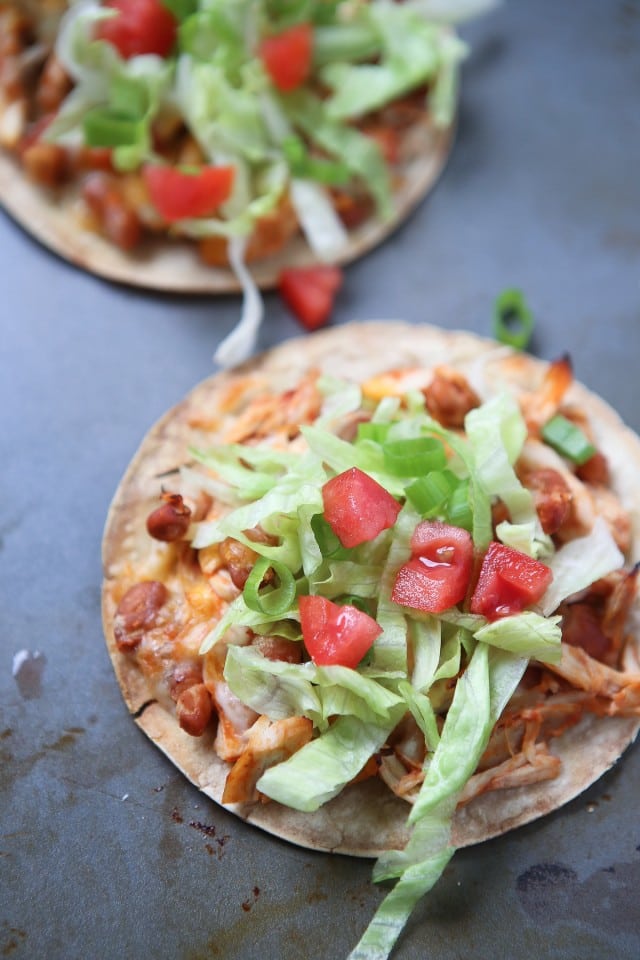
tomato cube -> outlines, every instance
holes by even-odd
[[[327,264],[322,264],[312,267],[286,268],[281,271],[278,282],[280,295],[304,328],[310,331],[316,330],[327,322],[331,314],[336,295],[342,284],[343,274],[339,267]]]
[[[264,39],[260,45],[260,56],[267,72],[276,88],[283,92],[288,92],[297,88],[306,80],[311,70],[313,47],[313,29],[309,23],[300,23],[285,30],[278,34]]]
[[[350,605],[339,605],[321,596],[300,596],[299,605],[303,642],[314,663],[319,666],[328,665],[339,665],[355,668],[382,632],[382,628],[372,617]]]
[[[170,166],[146,165],[143,170],[143,178],[152,203],[167,222],[201,217],[213,214],[230,196],[233,186],[235,171],[234,166],[204,166],[195,173],[187,173]]]
[[[140,55],[151,54],[166,58],[171,52],[175,43],[177,32],[177,22],[174,16],[160,0],[106,0],[104,6],[115,10],[117,15],[98,23],[96,34],[97,38],[108,42],[117,49],[122,58],[127,59]]]
[[[473,543],[470,534],[464,529],[436,521],[423,521],[415,529],[411,542],[412,558],[398,570],[392,593],[392,600],[398,604],[427,612],[438,613],[450,608],[464,599],[469,585],[473,564]]]
[[[379,484],[375,480],[359,469],[354,467],[338,475],[327,482],[322,489],[325,518],[344,547],[350,548],[372,540],[384,530],[393,526],[402,506]]]
[[[496,542],[491,542],[483,559],[477,584],[471,600],[471,611],[484,616],[489,620],[517,614],[540,600],[553,579],[551,568],[519,551]]]

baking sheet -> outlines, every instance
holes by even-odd
[[[150,424],[211,370],[213,350],[238,317],[237,297],[183,299],[142,294],[97,280],[55,258],[1,215],[0,391],[2,468],[0,478],[0,957],[77,959],[145,956],[160,960],[316,960],[344,960],[385,892],[371,884],[371,862],[311,853],[262,834],[215,806],[188,784],[130,721],[104,648],[100,623],[100,538],[109,500],[127,463]],[[640,5],[633,1],[513,0],[463,31],[473,50],[465,65],[458,139],[449,165],[435,192],[391,241],[349,269],[333,322],[394,317],[490,334],[492,301],[507,285],[523,288],[537,320],[533,350],[548,359],[570,350],[577,376],[609,401],[635,430],[640,430],[638,363],[640,359],[640,180],[636,174],[640,148]],[[640,755],[637,745],[597,785],[560,812],[512,834],[456,855],[434,892],[417,908],[394,955],[398,960],[515,957],[636,960],[640,953],[640,832],[637,813]],[[269,295],[261,348],[300,332],[275,295]],[[11,671],[18,652],[41,653],[19,685]]]

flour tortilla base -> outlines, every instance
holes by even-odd
[[[200,259],[194,242],[156,238],[146,240],[139,249],[126,253],[82,225],[82,205],[73,187],[53,193],[36,186],[25,175],[13,157],[0,154],[0,205],[29,233],[45,246],[73,264],[107,280],[142,288],[170,293],[197,294],[221,294],[239,292],[241,288],[234,273],[229,269],[208,266]],[[349,243],[332,262],[345,266],[378,245],[407,218],[434,186],[446,162],[454,138],[454,127],[439,131],[426,121],[411,130],[407,153],[408,157],[393,193],[393,212],[390,219],[383,221],[371,217],[356,229],[349,231]],[[251,263],[251,273],[261,290],[274,288],[283,267],[301,267],[315,264],[319,260],[299,233],[278,254]]]
[[[547,364],[470,334],[396,323],[363,323],[339,327],[286,342],[237,369],[216,375],[201,383],[148,432],[116,492],[106,524],[103,551],[104,572],[103,617],[108,647],[125,700],[140,727],[195,786],[220,804],[228,767],[214,755],[211,736],[192,738],[180,729],[173,714],[152,698],[144,680],[132,661],[118,652],[113,641],[113,620],[116,604],[111,591],[119,568],[142,557],[149,546],[143,523],[156,502],[162,481],[158,476],[184,462],[188,445],[201,439],[186,423],[193,409],[214,410],[223,388],[239,376],[256,377],[277,391],[294,385],[311,367],[359,380],[394,367],[447,363],[464,371],[474,385],[484,379],[495,391],[501,384],[516,389],[531,389],[543,374]],[[578,795],[608,770],[633,740],[640,726],[638,718],[596,718],[588,715],[577,726],[553,741],[550,749],[562,759],[562,771],[556,779],[528,787],[504,790],[481,796],[456,812],[453,827],[453,844],[463,847],[493,837],[549,813]],[[314,813],[299,813],[273,802],[226,806],[230,811],[270,833],[304,847],[374,858],[384,851],[404,846],[409,805],[393,796],[380,780],[374,779],[354,785]],[[598,446],[608,457],[616,491],[632,517],[633,561],[640,561],[640,499],[636,479],[640,471],[640,440],[605,402],[576,382],[568,395],[590,415]],[[636,640],[628,667],[638,669],[640,620],[637,609],[634,629]]]

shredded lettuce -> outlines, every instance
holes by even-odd
[[[323,260],[329,260],[340,253],[345,247],[348,241],[347,231],[337,214],[328,194],[322,186],[310,180],[305,180],[294,178],[291,184],[290,196],[300,224],[312,250]]]
[[[559,662],[561,655],[561,632],[560,625],[561,617],[544,617],[529,610],[518,615],[503,618],[485,625],[474,634],[476,640],[486,643],[525,657],[546,662]]]
[[[475,456],[475,469],[485,489],[501,499],[507,507],[514,522],[523,523],[534,520],[535,514],[532,494],[520,482],[516,476],[513,466],[522,449],[527,434],[527,430],[521,413],[514,399],[509,394],[499,394],[481,406],[469,412],[465,419],[465,431]]]
[[[360,771],[371,756],[383,745],[392,729],[396,726],[405,709],[402,703],[398,708],[391,710],[386,722],[376,721],[374,713],[369,722],[354,716],[339,716],[324,733],[309,742],[287,760],[266,770],[257,783],[257,789],[274,800],[294,809],[309,812],[316,810],[338,794]]]
[[[435,753],[431,757],[419,795],[408,818],[413,829],[405,849],[383,853],[374,866],[374,879],[378,881],[398,878],[395,886],[386,896],[348,960],[386,960],[417,902],[437,881],[455,851],[450,842],[450,826],[458,795],[477,765],[494,725],[520,680],[528,660],[502,651],[494,651],[479,642],[466,670],[459,681]]]
[[[541,611],[546,616],[552,613],[565,598],[584,589],[608,573],[623,566],[624,558],[614,540],[608,525],[602,517],[598,517],[588,535],[566,542],[547,562],[553,572],[553,579],[542,600]]]
[[[372,29],[379,39],[379,56],[375,63],[332,62],[320,70],[320,78],[332,93],[326,104],[327,115],[332,120],[352,119],[378,109],[386,103],[439,76],[444,62],[450,70],[465,48],[459,40],[454,52],[440,28],[429,22],[416,10],[388,3],[377,3],[363,8],[363,16],[369,16]],[[453,112],[453,104],[444,105],[444,87],[441,92],[442,107],[440,116],[450,118]],[[447,82],[447,96],[455,96],[455,88]]]
[[[102,146],[113,146],[114,165],[121,171],[137,171],[145,164],[169,162],[154,137],[156,120],[185,128],[199,146],[206,164],[234,166],[233,193],[215,216],[182,219],[171,225],[171,234],[196,238],[217,236],[227,239],[230,265],[241,285],[245,302],[239,326],[217,349],[214,360],[223,367],[243,361],[253,352],[264,307],[244,261],[244,242],[262,218],[273,212],[287,195],[311,249],[322,261],[338,259],[348,243],[348,234],[333,205],[328,188],[338,169],[347,183],[368,189],[379,217],[388,220],[394,213],[390,170],[377,141],[354,126],[354,119],[382,108],[408,92],[429,87],[429,105],[436,125],[450,125],[456,108],[458,67],[467,50],[440,12],[434,17],[418,5],[342,0],[303,0],[281,4],[270,0],[166,0],[178,20],[177,43],[165,59],[149,54],[123,59],[114,45],[96,37],[96,24],[117,14],[98,0],[80,0],[69,7],[58,33],[56,53],[75,84],[46,133],[49,140],[90,145],[89,129]],[[314,30],[310,77],[293,91],[281,92],[260,55],[262,39],[302,22],[309,22]],[[307,159],[303,170],[286,145],[297,141]],[[124,80],[134,96],[118,96]]]
[[[238,445],[191,452],[228,494],[231,510],[216,520],[195,524],[193,546],[204,546],[232,536],[262,555],[288,565],[297,587],[289,609],[270,616],[250,610],[240,594],[203,644],[203,653],[235,626],[301,641],[297,595],[319,595],[341,603],[355,603],[375,618],[382,631],[358,668],[269,661],[251,647],[229,646],[224,677],[240,700],[272,719],[303,715],[313,721],[314,737],[295,754],[265,771],[256,785],[263,794],[300,811],[313,811],[338,794],[384,744],[402,717],[411,714],[425,739],[424,777],[409,814],[410,837],[404,850],[387,851],[376,863],[373,879],[396,881],[350,958],[358,960],[386,959],[417,900],[434,884],[452,854],[451,821],[462,789],[475,770],[498,718],[520,681],[528,661],[558,662],[561,648],[560,616],[552,615],[561,601],[623,563],[605,520],[598,520],[589,535],[556,548],[542,532],[530,492],[521,485],[514,468],[526,436],[526,427],[515,401],[501,393],[472,411],[466,418],[466,439],[440,426],[426,413],[423,396],[388,398],[374,406],[357,386],[326,376],[317,381],[324,398],[319,418],[300,430],[305,443],[298,452]],[[554,578],[539,608],[492,621],[456,606],[435,615],[400,606],[391,599],[398,568],[411,556],[411,537],[422,516],[404,493],[411,478],[394,476],[385,469],[384,444],[426,436],[440,438],[448,455],[447,468],[471,490],[474,547],[481,552],[492,538],[491,503],[501,497],[517,519],[497,526],[502,541],[549,564]],[[394,525],[355,549],[342,547],[323,514],[322,486],[332,477],[355,466],[371,475],[403,503]],[[349,442],[340,437],[341,427],[364,407],[376,428]],[[276,542],[254,544],[245,532],[259,524]]]
[[[225,660],[224,676],[232,692],[244,703],[257,712],[275,720],[296,716],[304,716],[316,720],[322,717],[322,707],[320,698],[312,682],[315,670],[312,664],[291,664],[283,661],[269,660],[248,647],[230,645]]]

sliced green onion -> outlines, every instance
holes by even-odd
[[[111,82],[109,92],[109,108],[111,113],[118,116],[127,117],[132,120],[140,120],[144,118],[150,106],[148,91],[142,83],[134,78],[120,75],[116,75]]]
[[[346,548],[344,548],[325,517],[321,514],[315,514],[311,519],[310,524],[317,543],[323,557],[335,559],[348,555]]]
[[[329,21],[326,25],[315,30],[314,38],[313,60],[316,67],[332,62],[355,62],[369,59],[380,52],[380,39],[373,26],[368,23],[345,23],[333,24]],[[330,8],[331,4],[317,4],[316,9],[322,10],[323,6]],[[316,22],[322,22],[316,12],[315,16]]]
[[[422,476],[434,470],[441,470],[446,466],[447,460],[444,447],[440,440],[433,437],[419,437],[388,442],[383,445],[384,464],[386,469],[395,476],[412,477]]]
[[[473,527],[473,513],[469,494],[470,492],[470,485],[468,479],[460,482],[450,496],[447,506],[447,518],[448,522],[455,526],[465,529],[472,533]]]
[[[425,517],[430,517],[443,510],[449,498],[459,483],[459,479],[449,470],[433,471],[425,476],[417,479],[408,486],[405,491],[407,497],[415,508]]]
[[[238,47],[240,38],[238,32],[228,17],[219,9],[213,9],[196,12],[184,18],[180,26],[178,36],[178,44],[180,51],[200,60],[206,61],[211,59],[214,51],[221,49],[232,51]]]
[[[84,141],[88,147],[114,147],[134,145],[137,141],[139,132],[139,121],[116,113],[107,108],[94,108],[87,113],[83,119]]]
[[[543,427],[541,432],[543,440],[560,454],[578,465],[585,463],[596,453],[596,449],[582,430],[576,424],[559,414],[550,419]]]
[[[526,303],[522,292],[517,289],[506,289],[497,297],[494,307],[494,314],[493,331],[495,339],[504,344],[520,349],[526,349],[530,341],[533,332],[534,322],[533,316]]]
[[[195,12],[197,8],[197,0],[161,0],[162,5],[168,9],[178,21],[182,21]]]
[[[352,594],[345,594],[336,598],[334,602],[341,606],[349,605],[369,615],[372,614],[373,601],[369,598],[365,598]]]
[[[283,614],[291,607],[296,595],[296,586],[294,577],[288,567],[280,562],[261,557],[257,561],[248,577],[243,590],[243,597],[248,608],[256,612],[271,616],[278,616]],[[279,583],[278,587],[267,586],[263,591],[259,590],[269,569],[272,569]]]
[[[347,183],[350,178],[350,173],[347,165],[342,162],[311,156],[300,138],[294,135],[285,138],[281,145],[284,156],[294,176],[313,180],[328,185],[339,185]]]
[[[364,422],[358,424],[356,442],[363,440],[372,440],[378,443],[383,443],[391,427],[391,423],[370,421]]]

